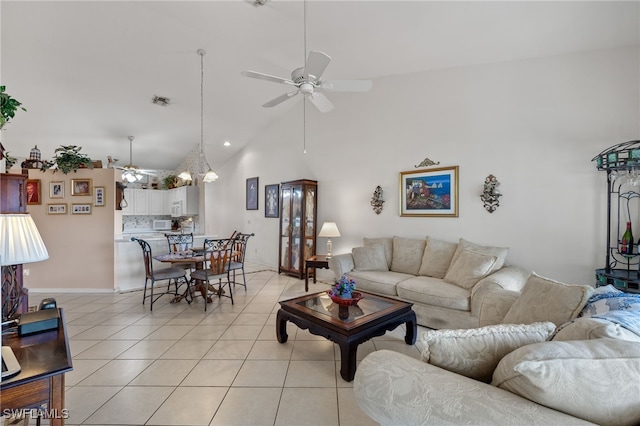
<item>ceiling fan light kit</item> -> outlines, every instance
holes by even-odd
[[[130,154],[129,163],[123,167],[115,166],[116,169],[122,170],[122,179],[129,183],[133,183],[140,180],[144,178],[144,175],[156,174],[152,171],[148,170],[140,170],[137,165],[133,165],[132,156],[132,143],[135,138],[132,136],[128,136],[129,143],[130,147]]]

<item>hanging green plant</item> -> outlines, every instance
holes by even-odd
[[[53,171],[59,170],[66,174],[71,171],[76,172],[80,168],[93,168],[93,161],[85,154],[78,153],[83,148],[75,145],[70,145],[66,146],[62,146],[54,150],[55,156],[52,161],[44,160],[40,170],[44,171],[53,168]]]
[[[0,129],[13,118],[14,118],[16,111],[19,109],[26,111],[20,102],[10,96],[9,94],[5,93],[6,86],[0,86]]]
[[[17,161],[17,158],[10,155],[8,151],[7,150],[4,155],[6,162],[6,171],[10,170]]]

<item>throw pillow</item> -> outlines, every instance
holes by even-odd
[[[570,285],[542,277],[533,272],[529,277],[521,293],[503,319],[502,323],[521,323],[525,324],[542,321],[550,321],[559,326],[577,317],[593,291],[592,287],[584,285]]]
[[[419,272],[419,275],[437,278],[444,278],[452,260],[454,254],[457,248],[458,244],[439,240],[431,237],[427,237],[427,241]]]
[[[388,271],[388,268],[384,251],[384,245],[379,244],[362,247],[356,247],[352,249],[352,254],[354,261],[354,269],[362,271]]]
[[[389,237],[387,238],[363,238],[363,245],[365,246],[378,244],[382,244],[384,247],[385,254],[387,265],[387,271],[391,267],[393,247],[393,238]]]
[[[590,340],[565,342],[555,341],[533,344],[519,348],[504,357],[498,365],[494,373],[492,384],[540,404],[598,424],[640,425],[640,394],[638,388],[640,381],[640,352],[638,343],[606,338]]]
[[[510,352],[522,346],[533,343],[544,342],[555,330],[555,324],[548,322],[525,325],[494,325],[471,329],[449,330],[434,330],[425,332],[422,341],[424,348],[422,352],[423,361],[471,378],[485,382],[490,382],[495,368],[503,357]]]
[[[612,338],[631,341],[640,342],[640,335],[636,334],[629,330],[613,322],[604,319],[596,318],[589,318],[585,317],[576,319],[563,325],[557,329],[551,340],[558,341],[585,340],[600,338]]]
[[[416,239],[404,238],[393,236],[393,249],[392,260],[390,270],[397,272],[415,275],[418,275],[426,243],[426,239]]]
[[[456,251],[451,262],[452,265],[453,263],[463,250],[468,249],[477,252],[495,256],[498,258],[491,271],[492,273],[502,268],[505,262],[509,249],[508,247],[497,247],[485,246],[474,243],[466,240],[460,237]]]
[[[463,250],[451,265],[444,278],[445,282],[450,283],[469,290],[481,279],[489,274],[497,260],[496,256],[487,255],[469,250]]]

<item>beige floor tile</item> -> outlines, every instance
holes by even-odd
[[[301,426],[312,425],[335,426],[339,425],[337,403],[337,392],[336,388],[284,388],[277,413],[275,425],[289,426],[292,425]]]
[[[104,340],[90,347],[81,353],[74,357],[74,359],[111,359],[115,358],[135,344],[136,342],[132,340]]]
[[[149,425],[176,425],[193,426],[208,425],[227,392],[227,387],[178,387],[175,390],[146,424]]]
[[[235,320],[239,314],[239,312],[235,313],[223,312],[213,312],[206,316],[200,323],[200,325],[231,325]]]
[[[240,341],[230,340],[218,340],[203,357],[205,359],[246,359],[254,344],[253,341],[244,340]]]
[[[280,361],[274,360],[247,360],[244,363],[233,383],[232,387],[281,387],[283,386],[289,365],[289,361],[285,360]]]
[[[269,313],[245,313],[243,310],[243,313],[239,314],[235,321],[234,321],[233,325],[257,325],[264,326],[269,316]]]
[[[407,345],[404,340],[400,341],[392,341],[383,340],[379,341],[374,341],[374,343],[376,350],[387,349],[405,354],[413,358],[420,359],[420,353],[415,345]]]
[[[230,386],[235,378],[243,363],[243,360],[201,360],[193,369],[181,384],[183,386]]]
[[[361,360],[367,355],[372,352],[377,351],[373,341],[367,341],[357,346],[356,359]],[[336,360],[341,360],[341,353],[339,345],[334,344],[334,351]]]
[[[93,325],[73,325],[68,322],[67,323],[67,335],[70,339],[71,338],[93,327],[91,326]],[[66,314],[65,317],[67,316]]]
[[[341,361],[336,361],[335,363],[336,383],[338,388],[353,388],[353,381],[349,382],[343,379],[340,372],[341,368]],[[357,361],[356,366],[356,370],[357,372],[357,367],[361,361]]]
[[[200,360],[212,347],[216,340],[186,340],[186,337],[179,341],[159,357],[162,359],[195,359]]]
[[[291,360],[335,360],[333,342],[324,339],[320,341],[307,341],[295,340],[293,350]]]
[[[281,395],[282,388],[238,388],[232,387],[229,390],[218,411],[210,424],[212,426],[225,426],[274,425],[277,410]]]
[[[262,330],[262,326],[258,325],[231,325],[227,330],[220,338],[222,340],[255,340]]]
[[[229,326],[225,325],[207,325],[199,324],[186,334],[184,335],[183,340],[190,339],[201,340],[199,339],[216,340],[222,336]]]
[[[252,349],[247,358],[253,360],[261,359],[264,360],[287,360],[291,359],[292,351],[294,349],[294,345],[290,342],[282,344],[277,341],[256,341]]]
[[[290,361],[285,383],[285,387],[319,387],[336,388],[336,372],[335,361]]]
[[[73,387],[65,392],[66,407],[69,413],[69,418],[64,422],[69,425],[77,425],[83,422],[92,414],[103,405],[112,397],[122,389],[121,387],[92,386],[89,391],[84,387]]]
[[[98,340],[79,340],[69,339],[69,345],[72,357],[75,357],[89,348],[101,342]]]
[[[85,424],[108,425],[144,425],[163,403],[172,392],[174,388],[170,387],[159,387],[127,386],[118,393],[86,420]]]
[[[151,340],[173,340],[180,339],[183,337],[195,327],[193,325],[179,326],[175,326],[163,325],[155,331],[145,338]]]
[[[160,326],[164,325],[176,316],[175,314],[166,314],[155,312],[146,315],[134,323],[136,325],[156,325]]]
[[[91,375],[111,361],[109,360],[93,360],[73,359],[73,370],[65,374],[65,386],[74,386]]]
[[[128,384],[139,374],[153,362],[150,360],[112,360],[101,368],[82,381],[78,383],[78,386],[124,386]]]
[[[340,425],[359,426],[378,426],[377,422],[370,418],[361,410],[356,401],[353,389],[340,388],[337,390],[338,394],[338,408]]]
[[[280,305],[277,302],[277,296],[257,296],[252,299],[251,303],[249,303],[243,311],[243,313],[258,313],[269,314],[273,312],[275,307]]]
[[[193,369],[197,362],[196,360],[156,360],[130,382],[130,385],[137,386],[178,386]]]
[[[116,359],[156,359],[177,343],[173,340],[141,340],[136,343],[130,348],[119,355]]]
[[[153,325],[130,325],[108,337],[110,339],[116,339],[125,340],[129,339],[134,340],[139,340],[144,338],[148,336],[159,328],[161,326]]]

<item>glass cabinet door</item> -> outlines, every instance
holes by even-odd
[[[294,187],[292,191],[291,210],[292,214],[291,219],[292,228],[291,235],[291,264],[290,269],[293,271],[300,271],[300,250],[302,242],[302,198],[302,192],[300,187]]]
[[[283,187],[281,194],[281,239],[281,269],[290,269],[291,249],[290,245],[291,223],[291,198],[292,188]]]

